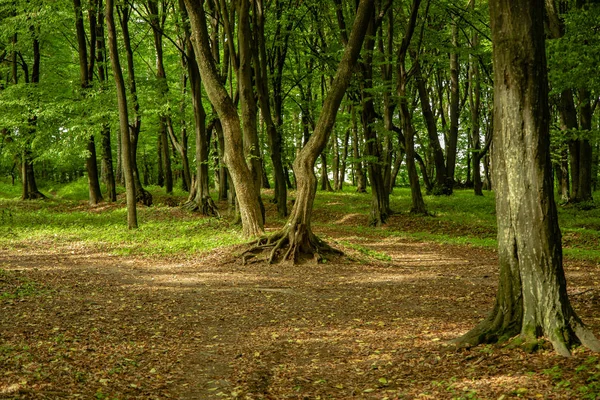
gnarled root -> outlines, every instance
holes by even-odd
[[[244,264],[257,255],[265,251],[270,250],[267,260],[269,264],[279,261],[280,262],[291,261],[295,264],[299,262],[303,259],[311,258],[318,262],[322,261],[325,254],[343,254],[341,251],[330,246],[318,237],[304,224],[296,224],[298,225],[287,226],[280,231],[270,236],[261,238],[254,242],[251,247],[242,254]]]
[[[451,343],[459,347],[469,348],[482,344],[504,343],[512,339],[511,347],[520,347],[529,353],[540,348],[544,338],[550,342],[557,353],[566,357],[571,356],[571,349],[575,346],[580,344],[596,352],[600,352],[600,342],[588,328],[575,316],[566,321],[557,315],[557,319],[544,323],[545,329],[540,322],[534,326],[526,325],[519,319],[501,320],[501,313],[494,313],[460,338],[454,339]]]
[[[182,208],[192,212],[198,212],[202,214],[202,215],[220,218],[220,214],[217,207],[212,198],[206,196],[198,200],[190,200],[183,204]]]

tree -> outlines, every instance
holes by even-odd
[[[90,11],[90,32],[92,36],[90,40],[90,56],[88,59],[86,36],[83,20],[83,14],[81,0],[73,0],[75,15],[75,20],[79,58],[81,87],[84,97],[89,89],[93,75],[95,56],[95,48],[96,42],[95,38],[96,32],[96,20],[93,10]],[[103,200],[101,193],[97,163],[95,140],[94,135],[90,135],[87,142],[88,155],[86,159],[86,166],[88,178],[89,194],[89,203],[94,206]]]
[[[335,120],[337,112],[353,74],[373,11],[374,5],[374,0],[361,0],[357,9],[350,37],[323,106],[314,130],[308,141],[298,154],[294,162],[294,168],[297,184],[297,194],[293,209],[284,228],[268,238],[261,238],[257,243],[257,247],[249,250],[250,252],[256,249],[271,248],[269,262],[273,262],[279,251],[287,247],[281,261],[290,259],[294,262],[298,261],[301,255],[313,256],[319,261],[322,253],[334,250],[312,232],[311,223],[312,211],[317,188],[317,178],[314,171],[314,167],[317,159],[327,145]]]
[[[573,345],[580,343],[596,351],[600,351],[600,343],[578,318],[568,299],[562,261],[561,236],[557,220],[557,211],[553,196],[553,182],[549,148],[549,120],[548,91],[544,37],[544,0],[492,0],[490,4],[494,70],[494,166],[498,231],[498,249],[500,268],[500,280],[495,305],[490,315],[472,330],[456,341],[462,344],[471,345],[505,340],[517,335],[529,346],[535,347],[539,336],[546,336],[560,355],[568,356]]]
[[[198,3],[191,0],[184,0],[189,15],[192,34],[192,41],[199,69],[208,97],[218,114],[222,125],[225,143],[225,160],[231,176],[239,203],[240,214],[244,235],[248,237],[260,236],[264,231],[264,222],[260,204],[258,189],[256,185],[251,171],[244,158],[242,142],[242,127],[236,106],[221,82],[210,47],[207,24],[203,2]]]
[[[398,61],[397,72],[398,76],[397,89],[397,94],[399,98],[399,105],[402,124],[402,130],[404,133],[404,142],[406,162],[411,190],[412,204],[411,213],[420,214],[427,214],[427,210],[421,193],[420,184],[415,164],[416,154],[414,147],[414,129],[408,103],[407,95],[408,73],[406,66],[406,57],[409,45],[415,30],[416,25],[416,21],[421,0],[414,0],[412,4],[410,15],[405,34],[398,52]]]
[[[132,152],[129,131],[128,111],[125,85],[121,68],[118,51],[117,36],[114,15],[114,0],[107,0],[105,11],[106,23],[108,30],[109,51],[113,73],[116,85],[118,103],[121,144],[121,152],[123,171],[126,189],[127,211],[127,216],[128,226],[130,229],[137,228],[136,189],[135,187],[133,161],[131,156]]]

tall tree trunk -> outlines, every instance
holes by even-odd
[[[211,53],[206,19],[203,4],[190,0],[184,0],[189,15],[192,34],[192,41],[199,69],[208,97],[218,113],[222,125],[225,144],[225,158],[236,192],[239,203],[244,236],[253,237],[262,235],[264,231],[264,225],[258,193],[250,170],[244,158],[242,143],[242,126],[235,105],[222,84]]]
[[[452,22],[452,43],[453,49],[450,55],[450,124],[448,136],[448,140],[446,150],[446,173],[449,181],[448,185],[452,191],[455,179],[456,158],[457,154],[459,111],[459,74],[458,39],[458,16]]]
[[[352,147],[354,163],[354,170],[356,189],[357,193],[366,193],[366,188],[367,184],[365,175],[361,159],[360,145],[361,141],[359,135],[357,123],[356,110],[353,104],[351,109],[352,121]]]
[[[313,133],[296,158],[294,166],[297,182],[297,194],[293,209],[285,226],[282,230],[270,237],[259,241],[258,247],[273,246],[268,262],[272,262],[280,250],[287,246],[288,248],[283,255],[282,260],[290,259],[296,262],[301,255],[312,255],[319,261],[322,252],[333,250],[312,232],[311,223],[312,212],[317,186],[317,180],[314,170],[316,160],[328,143],[338,109],[353,74],[354,67],[357,62],[373,9],[374,0],[361,0],[357,9],[351,35],[336,72],[335,78],[323,103],[323,107]]]
[[[119,58],[118,49],[117,36],[114,17],[114,0],[106,0],[105,16],[108,33],[109,50],[112,68],[116,86],[119,114],[121,145],[122,168],[125,181],[127,205],[127,219],[129,229],[137,228],[136,190],[135,186],[131,154],[131,146],[129,134],[129,123],[126,90]]]
[[[255,187],[255,191],[261,211],[263,222],[265,217],[265,211],[260,192],[262,185],[262,179],[263,175],[260,145],[258,138],[257,115],[257,106],[252,82],[253,78],[252,63],[252,53],[251,46],[252,36],[250,24],[250,0],[240,0],[239,6],[238,40],[239,54],[238,87],[240,98],[242,114],[242,126],[244,151],[247,162]]]
[[[364,45],[365,55],[359,65],[362,75],[360,92],[362,103],[362,107],[361,120],[366,142],[366,153],[369,157],[368,166],[369,177],[371,185],[371,207],[369,219],[369,225],[379,227],[386,223],[388,217],[391,212],[389,205],[389,196],[388,187],[384,182],[384,167],[385,161],[383,155],[381,140],[378,136],[374,126],[377,118],[372,94],[373,86],[373,53],[375,46],[375,41],[377,26],[375,15],[372,14]]]
[[[156,0],[148,0],[146,4],[149,14],[150,24],[152,28],[156,55],[156,73],[158,92],[159,98],[166,102],[168,91],[169,90],[164,66],[163,53],[163,35],[165,16],[165,10],[162,10],[163,15],[159,15],[160,11]],[[162,173],[163,173],[165,190],[167,194],[173,193],[173,174],[171,166],[171,160],[169,148],[169,140],[167,132],[167,125],[171,124],[170,114],[164,113],[159,114],[159,149]]]
[[[444,153],[440,144],[438,135],[437,126],[432,109],[426,84],[426,80],[422,74],[419,60],[413,57],[415,76],[421,107],[422,113],[426,123],[429,142],[434,161],[435,169],[435,183],[432,192],[435,195],[447,195],[452,194],[452,187],[450,182],[446,173],[446,166]]]
[[[101,132],[102,156],[102,174],[106,189],[106,196],[109,201],[113,202],[117,200],[116,186],[116,182],[113,165],[111,139],[111,132],[109,124],[103,123]],[[97,71],[101,90],[104,90],[106,83],[106,70],[105,63],[107,58],[106,53],[104,26],[104,14],[102,0],[96,0],[95,4],[96,18],[96,22],[95,26],[96,32],[94,36],[96,40],[96,52],[95,56],[97,63]]]
[[[335,128],[330,139],[331,143],[330,146],[333,152],[332,159],[332,163],[331,167],[333,178],[333,190],[335,191],[339,190],[340,168],[340,159],[338,139],[337,133]]]
[[[327,154],[324,152],[320,154],[321,164],[321,172],[320,185],[320,189],[324,191],[333,191],[333,190],[329,181],[328,172]]]
[[[131,166],[133,173],[136,196],[137,201],[147,206],[152,206],[152,197],[151,193],[144,189],[142,184],[137,161],[137,148],[141,126],[141,116],[137,92],[137,84],[135,74],[133,51],[129,29],[129,22],[131,14],[131,10],[128,4],[121,5],[117,5],[117,9],[120,14],[120,22],[122,30],[123,43],[126,51],[128,83],[129,91],[131,99],[133,114],[133,122],[130,126],[129,132],[130,138]]]
[[[85,97],[90,85],[90,79],[87,49],[86,37],[83,19],[83,13],[80,0],[73,0],[75,15],[75,23],[78,47],[82,96]],[[97,163],[95,141],[94,136],[92,135],[88,138],[87,147],[86,168],[88,177],[89,197],[89,201],[90,205],[95,205],[103,200],[100,187],[99,177]],[[90,60],[94,60],[95,55],[92,49]],[[95,47],[95,40],[90,41]],[[90,32],[95,36],[95,31]]]
[[[104,123],[101,131],[102,153],[102,174],[106,188],[106,196],[109,201],[113,202],[117,200],[116,185],[116,181],[114,172],[112,156],[111,135],[110,124]],[[104,26],[104,14],[102,0],[96,0],[95,9],[97,13],[95,26],[96,30],[94,37],[96,40],[96,56],[98,77],[102,91],[106,84],[106,73],[105,62],[107,58],[106,53]]]
[[[592,201],[592,146],[588,137],[585,137],[579,140],[579,180],[577,196],[577,200],[581,202]],[[579,98],[581,103],[580,108],[580,129],[588,135],[592,129],[592,119],[591,94],[589,90],[585,89],[579,89]]]
[[[254,51],[254,56],[256,84],[261,111],[266,127],[268,144],[271,151],[270,155],[273,167],[273,173],[275,184],[275,194],[274,198],[277,208],[279,217],[286,217],[288,213],[286,204],[287,198],[287,192],[282,157],[282,137],[281,132],[283,115],[281,93],[281,76],[286,57],[288,33],[284,38],[283,45],[277,44],[277,69],[272,77],[273,82],[272,92],[269,88],[269,79],[267,73],[267,62],[266,41],[264,31],[265,20],[263,0],[255,0],[254,5],[255,25],[255,37],[256,45]],[[273,117],[269,95],[273,92],[273,101],[275,113],[275,118]],[[277,13],[281,13],[281,4],[276,2]]]
[[[482,155],[481,151],[480,132],[481,91],[481,83],[480,81],[478,61],[474,56],[470,56],[469,81],[469,106],[471,113],[471,132],[472,162],[473,187],[475,196],[483,196],[482,188],[483,184],[481,177],[481,167],[480,169]],[[471,45],[475,49],[479,44],[479,38],[477,33],[474,32]],[[475,7],[475,2],[473,2],[471,7]]]
[[[338,187],[336,187],[336,191],[343,191],[343,186],[345,182],[347,164],[347,160],[349,151],[349,142],[351,129],[349,127],[345,132],[344,137],[342,153],[342,158],[341,165],[339,170],[339,174]]]
[[[397,92],[399,99],[399,107],[402,123],[402,130],[404,134],[405,143],[404,144],[407,170],[411,189],[412,206],[411,213],[420,214],[426,214],[428,213],[422,196],[419,179],[416,168],[415,161],[416,154],[414,148],[414,129],[408,103],[407,96],[408,70],[406,70],[405,61],[409,45],[413,35],[420,4],[421,0],[413,0],[409,22],[398,53],[398,73]]]
[[[572,345],[580,342],[596,351],[600,351],[600,344],[579,319],[569,302],[562,262],[561,238],[554,199],[549,143],[549,110],[544,35],[544,0],[495,0],[490,2],[491,27],[493,44],[494,78],[494,167],[498,232],[498,251],[500,267],[500,281],[495,305],[489,317],[457,341],[471,345],[508,339],[518,334],[530,349],[535,347],[539,336],[546,336],[560,355],[568,356]]]

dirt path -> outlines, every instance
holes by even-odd
[[[8,272],[0,276],[0,291],[19,295],[0,299],[0,398],[193,399],[228,398],[252,399],[445,398],[578,398],[591,385],[590,376],[600,376],[599,364],[583,349],[570,359],[561,359],[548,350],[529,355],[514,349],[484,347],[460,351],[450,350],[445,342],[465,332],[487,313],[493,301],[497,278],[495,253],[473,248],[416,243],[396,238],[337,236],[340,242],[358,243],[365,248],[390,257],[389,261],[367,261],[348,249],[351,256],[318,265],[284,266],[259,264],[241,265],[231,256],[237,249],[226,249],[195,260],[174,260],[113,257],[79,248],[0,251],[0,267]],[[597,288],[598,266],[569,263],[566,268],[577,312],[598,332],[600,325]]]

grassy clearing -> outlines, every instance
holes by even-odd
[[[126,227],[126,213],[122,198],[115,204],[104,203],[96,208],[87,206],[87,184],[85,179],[66,185],[48,185],[42,189],[49,196],[48,200],[23,202],[19,200],[20,186],[0,181],[0,245],[4,247],[20,247],[33,241],[43,245],[82,245],[117,254],[162,255],[189,255],[243,242],[239,226],[231,225],[227,219],[206,218],[166,205],[179,203],[187,197],[184,192],[176,190],[175,195],[166,196],[160,187],[149,187],[155,198],[155,207],[138,207],[139,229],[130,232]],[[496,247],[496,225],[494,193],[488,192],[482,197],[474,196],[471,190],[457,190],[453,196],[426,196],[426,202],[432,217],[410,216],[410,191],[406,188],[396,188],[391,197],[391,206],[397,213],[386,227],[378,230],[377,234],[457,245],[467,245],[490,248]],[[371,198],[369,193],[356,193],[355,188],[346,186],[342,193],[318,192],[315,204],[314,226],[324,228],[334,224],[351,235],[364,236],[374,232],[366,224]],[[600,261],[600,208],[565,206],[559,208],[560,223],[563,234],[563,249],[568,257],[579,260]],[[284,220],[269,214],[269,222],[283,223]],[[383,253],[375,258],[387,257]],[[600,198],[600,191],[595,197]]]

